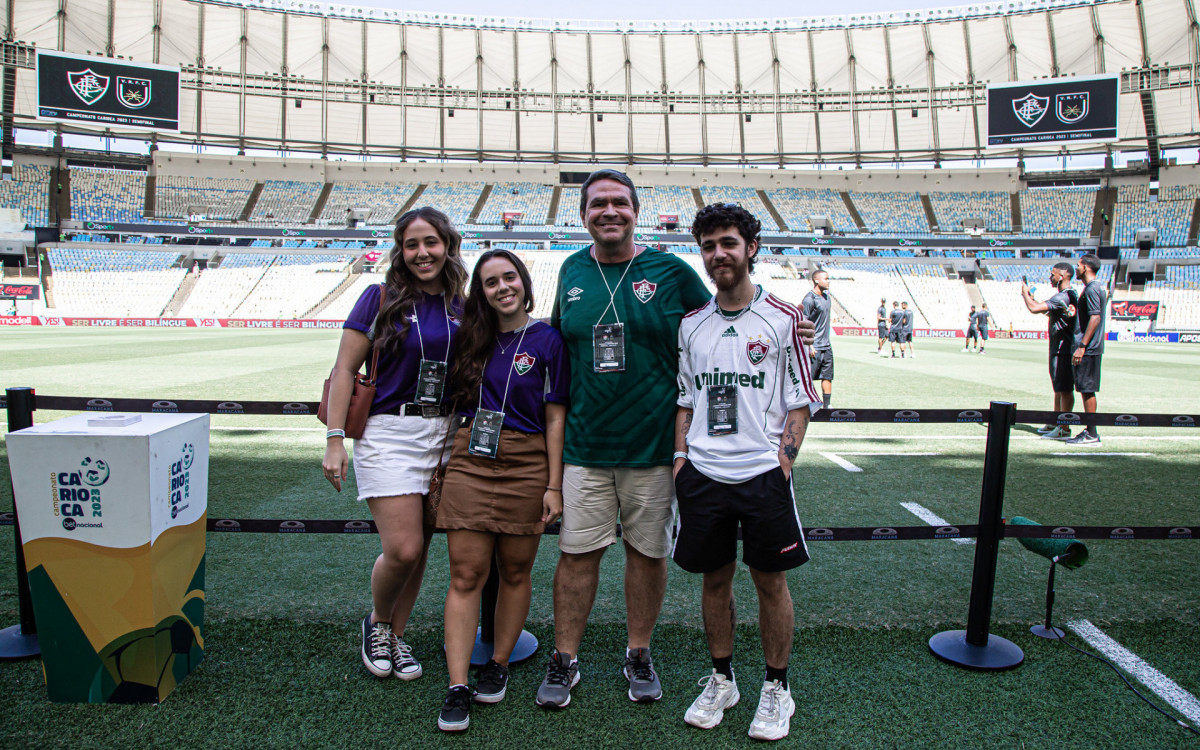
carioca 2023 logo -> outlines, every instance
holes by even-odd
[[[99,519],[102,518],[102,497],[100,487],[107,483],[111,476],[111,468],[105,459],[88,456],[84,458],[76,471],[60,472],[52,475],[55,499],[55,515],[63,516],[63,528],[69,531],[79,526],[101,526]],[[91,523],[76,519],[92,519]]]

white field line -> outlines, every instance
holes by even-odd
[[[234,432],[241,431],[270,431],[293,432],[311,432],[315,434],[322,432],[326,428],[282,427],[270,427],[232,426],[210,426],[210,431],[230,431]]]
[[[826,452],[820,452],[819,454],[834,463],[840,466],[849,472],[856,473],[862,472],[863,469],[850,462],[840,458],[845,455],[856,456],[933,456],[941,454],[931,452],[847,452],[839,451],[838,453]]]
[[[824,452],[818,454],[850,472],[855,473],[861,473],[863,469],[841,458],[836,454]]]
[[[931,526],[953,526],[949,522],[939,516],[927,508],[915,502],[902,502],[901,506]],[[953,538],[950,540],[958,544],[974,544],[975,540],[967,538]]]
[[[1107,452],[1075,451],[1073,452],[1055,452],[1050,455],[1057,456],[1149,456],[1153,456],[1157,454],[1146,452]]]
[[[958,436],[936,435],[888,435],[884,434],[868,435],[825,435],[807,434],[804,440],[855,441],[898,440],[928,441],[941,440],[966,441],[968,440],[983,441],[987,439],[987,435],[966,435]],[[1200,434],[1184,434],[1165,436],[1139,436],[1119,435],[1115,436],[1107,431],[1103,437],[1104,442],[1111,441],[1194,441],[1200,440]],[[1012,435],[1009,440],[1016,441],[1043,441],[1048,443],[1060,441],[1045,440],[1039,436]]]
[[[1200,701],[1176,683],[1104,633],[1087,619],[1068,621],[1067,626],[1108,659],[1147,687],[1174,708],[1194,725],[1200,723]]]

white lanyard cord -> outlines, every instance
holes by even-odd
[[[509,365],[506,383],[499,411],[504,413],[511,380],[512,373],[515,368],[515,361],[512,361]],[[521,345],[526,332],[530,326],[532,321],[529,321],[521,328],[521,333],[514,351],[514,360],[516,355],[519,354]],[[482,410],[483,382],[484,378],[481,377],[479,404],[478,409]],[[486,374],[487,365],[490,363],[490,359],[484,364],[483,373]],[[504,348],[500,346],[498,336],[497,338],[497,346],[504,352]]]
[[[425,361],[425,356],[419,318],[419,311],[414,303],[413,311],[421,354],[421,359]],[[446,320],[448,337],[447,341],[446,352],[443,362],[448,362],[449,351],[451,343],[451,323],[449,314],[445,307],[443,299],[443,310]]]
[[[608,305],[602,313],[596,325],[600,324],[608,310],[612,308],[617,324],[621,323],[615,304],[615,291],[609,284],[600,264],[593,244],[593,258],[602,279],[610,296],[610,301]],[[616,291],[619,291],[621,285],[633,262],[639,254],[635,246],[634,254],[629,260],[616,285]]]

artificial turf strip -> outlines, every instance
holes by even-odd
[[[533,705],[550,635],[546,626],[532,626],[544,649],[511,673],[508,697],[499,705],[474,707],[468,733],[450,737],[436,730],[436,715],[446,687],[444,660],[439,651],[440,628],[412,631],[407,635],[425,665],[425,676],[414,682],[375,679],[361,667],[357,624],[307,624],[281,620],[228,619],[210,623],[206,660],[162,705],[49,705],[37,661],[0,664],[0,746],[15,748],[245,747],[266,748],[323,747],[672,748],[761,746],[745,737],[762,678],[756,628],[740,626],[734,664],[743,698],[717,729],[705,732],[686,726],[681,719],[709,665],[700,631],[677,626],[659,626],[652,646],[665,697],[652,706],[629,703],[620,669],[625,633],[621,625],[591,625],[581,650],[582,680],[568,709],[550,713]],[[977,673],[942,664],[926,650],[933,629],[863,629],[825,627],[798,630],[791,670],[792,691],[798,707],[787,746],[876,748],[985,747],[1050,747],[1193,748],[1196,739],[1139,702],[1110,671],[1056,643],[1033,638],[1020,626],[997,631],[1025,648],[1026,664],[1005,673]],[[1191,638],[1192,628],[1173,621],[1125,627],[1129,639]]]

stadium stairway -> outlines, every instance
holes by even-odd
[[[1194,204],[1191,222],[1190,221],[1187,243],[1188,246],[1192,247],[1196,246],[1200,237],[1200,200],[1196,200]]]
[[[489,183],[484,185],[479,198],[473,208],[469,216],[467,223],[472,225],[476,224],[478,217],[490,196],[493,188],[493,184]]]
[[[704,199],[699,189],[697,188],[692,188],[691,191],[694,200],[696,204],[697,210],[704,208],[706,204]]]
[[[547,216],[547,225],[554,225],[554,219],[557,215],[558,207],[562,194],[562,185],[555,185],[553,189]]]
[[[146,189],[143,205],[143,216],[148,217],[156,217],[156,176],[152,174],[147,174],[145,183]]]
[[[756,193],[761,202],[766,208],[780,229],[784,231],[789,231],[789,227],[784,220],[766,194],[764,190],[757,190]]]
[[[326,182],[307,221],[308,224],[315,224],[320,216],[329,197],[335,185],[331,182]]]
[[[849,213],[856,225],[859,231],[865,231],[866,225],[853,202],[848,192],[842,190],[839,194]]]
[[[410,210],[416,205],[419,198],[423,193],[426,187],[425,182],[417,186],[409,200],[404,204],[392,219],[390,223],[394,225],[396,221],[404,213]]]
[[[361,274],[361,270],[348,273],[342,282],[327,295],[316,305],[301,316],[304,319],[315,319],[320,313],[349,288],[351,287]]]
[[[832,317],[836,320],[841,320],[852,325],[861,327],[863,324],[852,314],[842,304],[831,291],[830,296],[833,308],[832,313]]]
[[[927,221],[932,231],[938,231],[940,226],[928,195],[923,193],[920,196],[920,201],[925,213]]]
[[[199,278],[199,274],[195,273],[188,273],[181,282],[175,293],[162,312],[162,317],[177,317],[178,313],[194,288]]]
[[[1019,197],[1019,193],[1010,193],[1011,219],[1011,225],[1014,233],[1019,233],[1023,231],[1023,221],[1022,217]]]
[[[238,218],[238,222],[245,222],[249,221],[255,206],[264,188],[264,182],[259,181],[255,184],[241,214]]]
[[[1117,188],[1102,188],[1097,191],[1091,231],[1091,236],[1100,237],[1103,245],[1110,241],[1112,232],[1111,220],[1113,216],[1117,194]]]
[[[963,280],[970,303],[978,308],[985,302],[974,280],[974,276]],[[964,310],[964,315],[967,313]]]

